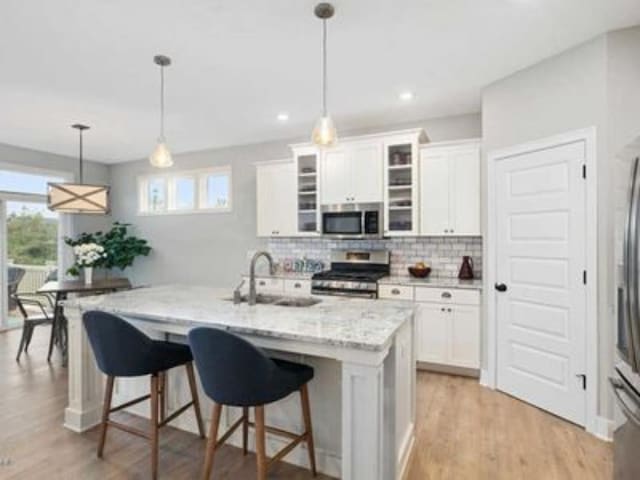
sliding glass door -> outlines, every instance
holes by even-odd
[[[50,181],[62,181],[64,177],[37,173],[5,170],[0,167],[0,330],[21,325],[22,317],[13,294],[36,292],[46,281],[57,277],[61,247],[61,239],[64,233],[61,227],[59,215],[48,210],[46,206],[46,184]]]
[[[58,214],[47,210],[45,203],[34,201],[3,201],[6,237],[6,247],[7,309],[7,321],[5,326],[10,328],[20,324],[22,317],[11,294],[20,293],[35,293],[47,280],[57,277],[59,230]]]

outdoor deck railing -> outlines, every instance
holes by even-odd
[[[45,282],[45,280],[51,271],[56,270],[55,266],[22,265],[16,264],[8,264],[11,267],[21,268],[25,270],[25,274],[18,286],[18,293],[29,293],[37,291]]]

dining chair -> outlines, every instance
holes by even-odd
[[[51,329],[47,361],[50,361],[55,340],[56,332],[53,313],[54,307],[50,297],[44,294],[30,293],[14,293],[12,297],[23,318],[22,334],[16,358],[19,363],[22,352],[28,353],[28,348],[31,342],[34,330],[38,326],[47,325],[51,325]],[[36,307],[35,309],[30,307]]]

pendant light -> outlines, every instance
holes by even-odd
[[[321,94],[321,116],[317,121],[312,133],[312,142],[321,147],[326,147],[334,145],[337,140],[337,134],[335,126],[328,112],[327,105],[327,20],[334,16],[334,7],[329,3],[320,3],[315,8],[314,12],[317,17],[322,20],[322,25],[321,64],[322,65],[321,74],[322,93]]]
[[[171,154],[166,144],[164,134],[164,68],[171,64],[171,60],[169,57],[162,55],[156,55],[154,58],[154,63],[160,67],[160,133],[157,144],[149,159],[150,163],[153,167],[162,168],[172,167],[173,163]]]
[[[101,214],[105,215],[109,213],[110,209],[110,187],[102,185],[91,185],[83,183],[83,132],[91,127],[80,124],[74,124],[71,127],[79,131],[79,183],[48,183],[47,205],[49,210],[61,213]]]

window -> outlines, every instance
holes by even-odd
[[[209,212],[225,212],[231,210],[231,167],[226,166],[203,170],[177,172],[164,175],[151,175],[139,177],[138,181],[139,213],[144,214],[204,213]]]
[[[65,180],[59,176],[53,176],[38,174],[26,173],[8,170],[0,170],[0,191],[30,194],[47,195],[47,183],[50,182],[56,183]]]

